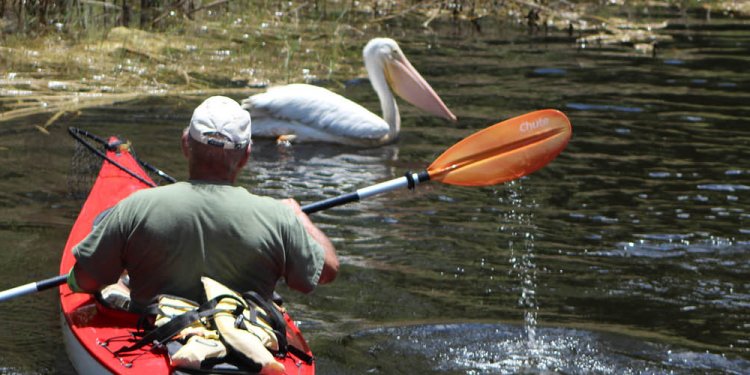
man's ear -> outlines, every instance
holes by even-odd
[[[242,168],[248,163],[251,152],[251,149],[252,145],[248,145],[248,146],[244,155],[240,161],[238,170]]]
[[[185,157],[185,158],[189,158],[189,148],[190,148],[188,139],[189,135],[187,128],[183,133],[181,139],[181,148],[182,152]]]

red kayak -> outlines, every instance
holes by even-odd
[[[112,354],[119,349],[131,345],[136,341],[137,323],[140,315],[104,307],[92,294],[72,293],[66,283],[59,287],[62,315],[62,323],[65,346],[71,362],[79,374],[169,374],[173,372],[165,349],[147,345],[140,349],[118,355]],[[104,160],[94,184],[73,227],[65,247],[60,266],[60,274],[67,274],[75,262],[71,249],[89,233],[97,216],[135,191],[157,186],[142,167],[154,168],[147,164],[141,164],[131,153],[127,146],[114,136],[107,142],[86,132],[71,128],[71,134]],[[288,353],[284,358],[276,358],[285,366],[287,374],[315,374],[311,351],[298,328],[285,312],[284,317],[287,324],[287,339],[289,343],[303,352],[299,354]],[[102,143],[101,150],[82,139],[81,135]]]

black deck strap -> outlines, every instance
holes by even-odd
[[[277,355],[282,357],[286,355],[289,347],[286,335],[286,323],[283,316],[279,310],[257,293],[249,290],[242,295],[247,301],[250,304],[258,307],[265,312],[264,320],[270,325],[277,339],[279,349]]]
[[[283,297],[275,291],[274,291],[272,296],[272,300],[276,305],[281,306],[283,305]]]
[[[162,343],[177,334],[183,329],[200,319],[198,311],[194,310],[182,314],[173,318],[167,323],[149,332],[132,345],[118,349],[113,353],[116,355],[133,351],[138,349],[148,344],[155,343]]]
[[[257,306],[266,313],[264,320],[270,324],[273,331],[277,338],[279,351],[275,355],[282,358],[291,353],[304,362],[309,365],[313,364],[314,358],[310,355],[301,349],[289,344],[287,338],[287,330],[286,322],[281,312],[274,306],[261,297],[258,293],[250,291],[243,294],[243,297]]]
[[[296,347],[292,345],[289,345],[288,348],[289,353],[291,353],[304,362],[309,365],[313,364],[314,360],[313,356],[310,355],[301,349]]]
[[[132,345],[121,348],[112,353],[116,356],[123,353],[131,352],[149,344],[162,345],[187,327],[204,318],[213,316],[218,313],[227,312],[237,316],[240,324],[244,318],[243,311],[245,307],[240,304],[233,310],[215,308],[222,299],[229,298],[241,302],[235,295],[223,294],[216,297],[199,306],[197,309],[186,312],[175,317],[165,324],[150,331]],[[275,356],[285,357],[287,353],[291,353],[310,366],[314,362],[313,357],[301,349],[289,344],[286,335],[286,322],[280,311],[257,293],[251,291],[242,294],[248,304],[259,307],[265,313],[259,313],[252,307],[253,317],[260,316],[270,325],[277,339],[279,349]],[[141,318],[146,318],[158,313],[158,305],[150,304]]]
[[[239,300],[231,295],[226,294],[220,295],[210,300],[203,304],[195,310],[188,311],[173,318],[165,324],[149,332],[131,346],[124,347],[114,352],[115,355],[133,351],[138,349],[148,344],[155,343],[160,345],[172,338],[185,328],[189,326],[203,318],[215,315],[217,313],[228,311],[224,309],[217,309],[216,307],[221,299],[228,298]]]
[[[242,328],[242,324],[245,320],[244,314],[243,313],[245,309],[245,308],[242,304],[238,304],[234,311],[232,313],[236,318],[234,323],[234,327],[237,328]],[[255,319],[255,315],[251,315],[251,322]]]

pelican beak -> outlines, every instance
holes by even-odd
[[[452,121],[456,121],[456,116],[451,112],[432,88],[420,74],[403,55],[398,55],[393,58],[386,60],[385,67],[386,78],[395,93],[405,100],[417,107],[429,113]]]

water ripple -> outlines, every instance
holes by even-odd
[[[609,333],[598,333],[584,330],[557,328],[540,328],[538,339],[534,344],[527,341],[520,327],[500,324],[438,324],[376,329],[355,334],[355,339],[368,342],[371,347],[375,346],[386,352],[423,356],[434,361],[434,371],[462,372],[468,374],[569,373],[628,374],[659,373],[695,369],[740,374],[750,370],[750,362],[742,359],[735,359],[719,354],[694,352],[680,348]],[[371,344],[373,340],[379,344]]]
[[[696,186],[699,190],[722,191],[730,192],[750,190],[750,186],[745,185],[733,184],[704,184]]]
[[[632,107],[615,105],[597,104],[575,103],[567,103],[565,107],[572,109],[586,111],[613,111],[620,112],[639,113],[644,111],[644,109],[639,107]]]

